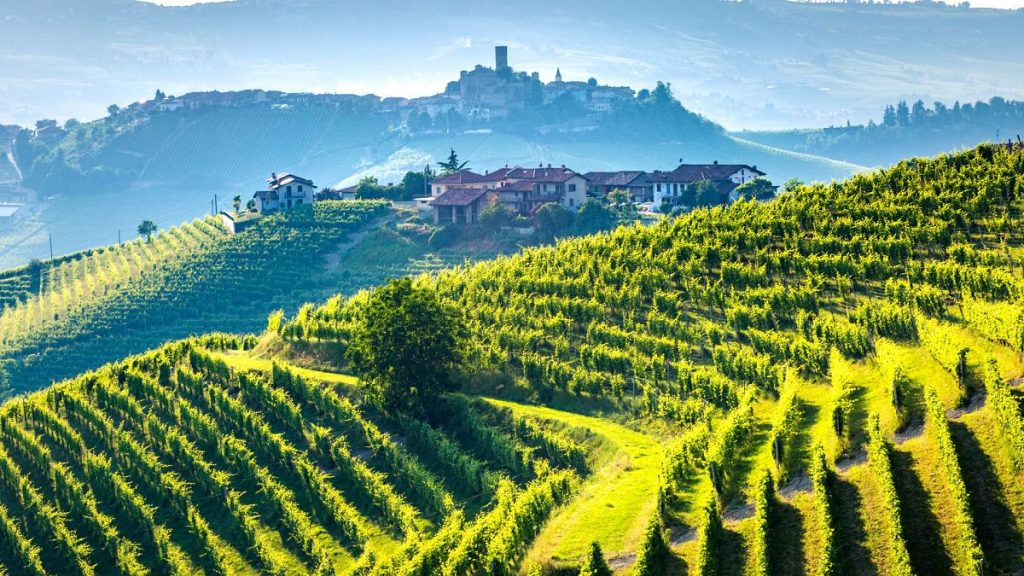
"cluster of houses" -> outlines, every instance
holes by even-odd
[[[532,216],[544,205],[554,203],[575,212],[590,198],[600,199],[615,191],[624,191],[630,201],[657,212],[663,205],[673,205],[695,186],[703,182],[717,192],[716,203],[726,203],[736,200],[735,190],[741,185],[766,175],[753,165],[713,163],[709,164],[682,164],[673,170],[648,172],[637,170],[580,173],[565,166],[541,165],[535,168],[505,167],[481,174],[464,168],[429,182],[431,196],[415,199],[420,210],[431,213],[435,224],[469,225],[477,223],[479,215],[490,206],[501,204],[520,216]],[[247,204],[252,214],[261,215],[311,204],[315,201],[317,188],[311,180],[289,173],[272,173],[265,190],[256,191]],[[252,216],[221,212],[226,227],[233,232],[239,231]],[[339,191],[342,197],[353,197],[356,186]]]
[[[577,211],[588,198],[603,198],[612,191],[621,190],[627,193],[631,202],[647,206],[651,211],[658,211],[664,204],[673,204],[699,183],[705,182],[718,192],[718,203],[734,202],[736,187],[766,175],[754,166],[715,163],[711,164],[682,164],[673,170],[648,172],[636,170],[579,173],[565,166],[555,167],[542,165],[536,168],[506,167],[481,174],[464,169],[431,181],[431,197],[416,199],[422,210],[431,210],[435,224],[473,224],[484,209],[498,203],[506,206],[519,215],[531,216],[544,204],[557,203],[569,210]]]

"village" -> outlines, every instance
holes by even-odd
[[[725,205],[744,197],[756,200],[766,200],[775,196],[777,189],[757,167],[744,164],[723,164],[716,161],[710,164],[681,164],[672,170],[647,172],[636,170],[578,172],[564,165],[541,164],[535,167],[508,166],[480,173],[467,169],[455,169],[429,180],[426,185],[430,195],[414,198],[413,202],[423,219],[437,225],[473,226],[479,224],[484,211],[497,209],[522,222],[530,222],[547,205],[571,213],[577,213],[589,202],[620,207],[627,205],[632,212],[656,215],[685,212],[700,206]],[[312,180],[288,173],[274,173],[267,180],[267,189],[255,192],[245,204],[247,210],[241,211],[241,197],[236,198],[235,212],[221,212],[221,217],[229,231],[236,232],[263,215],[312,204],[319,200],[355,200],[364,198],[359,184],[341,189],[326,188],[319,192]]]

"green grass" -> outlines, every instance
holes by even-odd
[[[538,417],[589,430],[604,439],[610,446],[607,454],[594,465],[594,470],[572,502],[554,514],[535,541],[527,557],[528,561],[551,561],[556,564],[575,563],[585,554],[591,541],[598,541],[608,558],[623,556],[634,551],[650,516],[655,511],[663,450],[657,439],[603,419],[556,410],[541,406],[530,406],[489,398],[488,402],[524,415]]]

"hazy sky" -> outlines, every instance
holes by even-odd
[[[1020,8],[1024,7],[1024,0],[971,0],[971,5],[977,7],[1006,8]],[[182,6],[206,2],[215,2],[232,1],[230,0],[141,0],[153,3],[171,6]],[[947,3],[956,4],[959,0],[947,0]]]

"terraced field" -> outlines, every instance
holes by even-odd
[[[367,400],[343,354],[370,299],[366,292],[305,308],[256,337],[219,334],[174,343],[3,404],[0,425],[0,563],[11,573],[65,574],[230,573],[401,574],[574,574],[596,542],[617,574],[766,575],[1016,575],[1024,571],[1024,272],[1024,150],[985,146],[959,155],[909,162],[836,185],[805,187],[765,204],[744,203],[540,248],[417,278],[415,285],[462,312],[467,362],[455,375],[461,391],[429,398],[421,412],[385,411]]]

